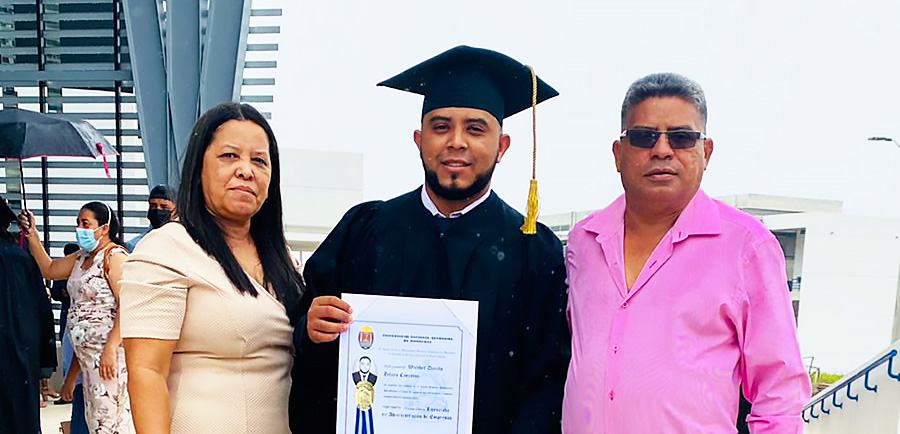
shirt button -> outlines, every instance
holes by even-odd
[[[626,309],[628,307],[628,303],[626,302],[624,302],[621,307],[622,309]]]
[[[614,399],[614,391],[610,391],[609,393],[609,397],[610,401],[613,401]]]
[[[617,354],[619,348],[617,345],[612,347],[614,354]]]

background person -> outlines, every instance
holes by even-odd
[[[68,280],[58,280],[53,282],[51,289],[51,297],[55,300],[60,301],[62,305],[60,316],[60,339],[62,350],[62,361],[64,381],[60,391],[61,398],[56,404],[67,403],[72,404],[69,430],[69,434],[89,434],[85,414],[83,383],[79,363],[74,353],[74,349],[67,328],[67,318],[71,301],[67,289]],[[78,243],[67,243],[63,250],[65,257],[79,251]]]
[[[87,434],[90,432],[87,425],[85,410],[85,405],[83,383],[79,361],[75,355],[73,346],[67,329],[62,340],[63,372],[64,378],[64,382],[60,391],[61,398],[61,402],[71,403],[71,415],[69,429],[69,434]]]
[[[287,406],[292,358],[292,322],[297,316],[302,280],[290,257],[283,231],[279,154],[274,134],[263,116],[247,104],[225,103],[208,110],[195,124],[184,160],[177,220],[147,234],[126,264],[123,281],[123,333],[131,375],[129,384],[138,432],[167,433],[288,433]]]
[[[56,327],[55,319],[52,313],[52,303],[50,315],[42,315],[41,328],[41,334],[42,338],[40,355],[41,377],[41,408],[45,407],[49,402],[56,402],[60,399],[60,395],[55,391],[49,380],[58,367],[56,338],[55,325]],[[41,292],[49,301],[51,297],[50,291],[44,286]]]
[[[50,289],[50,295],[52,299],[61,303],[60,316],[59,324],[60,328],[58,335],[61,343],[65,340],[63,339],[67,325],[67,318],[71,303],[71,299],[67,291],[67,280],[54,280]],[[80,247],[75,243],[67,243],[63,249],[64,256],[68,256],[78,251]]]
[[[40,384],[41,355],[47,351],[46,344],[53,341],[53,332],[41,324],[52,320],[51,308],[39,269],[33,258],[17,245],[18,237],[9,231],[10,222],[15,221],[15,216],[4,199],[0,196],[0,374],[0,434],[40,433],[40,413],[41,395]],[[50,349],[55,353],[55,344]]]
[[[89,202],[81,207],[76,223],[76,237],[80,250],[63,258],[51,259],[41,244],[32,212],[26,211],[19,215],[20,226],[27,229],[27,244],[44,277],[51,280],[68,280],[67,291],[72,299],[67,322],[67,328],[83,377],[85,407],[87,423],[92,433],[127,432],[132,427],[127,385],[128,373],[119,331],[118,282],[127,253],[118,238],[119,222],[109,206],[100,202]]]
[[[161,184],[152,188],[149,192],[147,217],[150,223],[150,227],[140,234],[128,241],[125,245],[129,252],[133,251],[137,244],[151,231],[159,228],[170,220],[174,214],[176,208],[174,200],[175,196],[173,191],[170,187]]]
[[[60,302],[59,324],[58,339],[62,348],[66,349],[66,337],[67,319],[70,306],[71,300],[66,289],[67,285],[67,280],[57,280],[52,282],[50,289],[50,299]],[[67,256],[78,251],[80,247],[75,243],[67,243],[63,249],[64,256]],[[72,402],[71,398],[62,397],[60,392],[55,398],[56,404],[67,404]],[[63,364],[63,378],[65,379],[66,373],[69,369],[64,359]],[[42,399],[46,400],[44,389],[44,384],[42,384]],[[45,378],[44,382],[49,389],[49,383]],[[63,350],[63,356],[65,360],[65,350]],[[71,350],[71,344],[69,346]]]

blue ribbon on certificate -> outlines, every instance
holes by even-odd
[[[355,434],[374,434],[374,429],[372,415],[372,409],[370,408],[367,410],[362,410],[357,406],[356,415],[356,425]]]

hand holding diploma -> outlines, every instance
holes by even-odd
[[[337,297],[331,296],[322,296],[314,298],[308,311],[307,322],[307,330],[310,340],[315,343],[322,343],[334,341],[339,337],[341,333],[348,330],[352,321],[352,307],[346,302]]]

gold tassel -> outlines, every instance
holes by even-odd
[[[520,228],[523,234],[530,235],[536,234],[537,230],[537,221],[539,205],[536,175],[536,155],[537,151],[536,120],[537,90],[537,78],[533,68],[529,66],[532,79],[532,101],[533,147],[532,175],[527,200],[527,210],[524,223]]]
[[[537,189],[537,180],[533,178],[530,182],[530,186],[527,201],[527,212],[524,223],[521,227],[522,234],[531,235],[536,234],[537,228],[536,228],[539,204]]]

